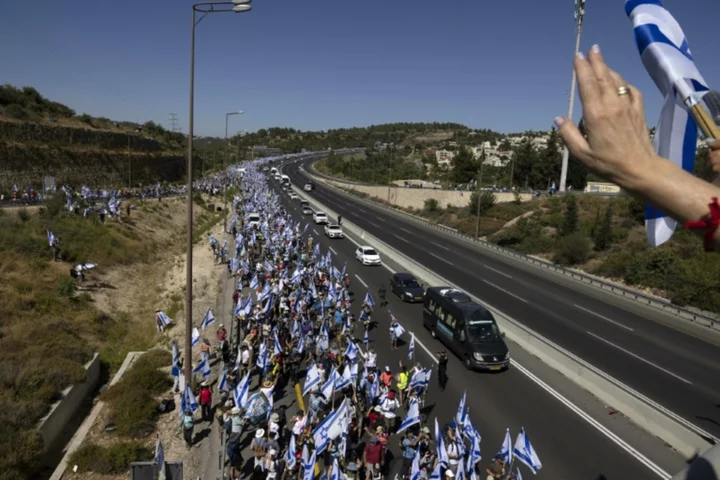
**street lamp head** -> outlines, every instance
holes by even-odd
[[[239,111],[234,112],[234,114],[244,114],[244,111],[241,110]]]
[[[252,0],[232,0],[232,3],[235,5],[246,5],[252,3]]]
[[[233,7],[232,11],[236,13],[241,13],[248,12],[252,10],[252,6],[244,4],[240,4],[242,5],[237,5]]]

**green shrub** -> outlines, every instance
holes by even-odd
[[[431,199],[426,199],[424,202],[424,209],[429,212],[433,213],[437,211],[439,207],[439,202],[435,199],[429,198]]]
[[[563,265],[573,265],[585,263],[589,259],[591,248],[591,243],[589,239],[583,235],[578,233],[574,233],[565,237],[561,237],[557,240],[555,248],[553,252],[553,262]]]
[[[71,299],[75,298],[76,290],[76,284],[74,279],[70,277],[62,277],[58,282],[57,287],[57,291],[58,295],[64,298]]]
[[[560,229],[559,234],[563,236],[568,236],[578,231],[579,226],[578,209],[577,198],[573,195],[569,195],[565,197],[565,203],[566,205],[564,218]]]
[[[479,195],[475,192],[471,195],[471,199],[469,205],[470,212],[474,215],[480,214],[480,216],[484,215],[490,208],[494,206],[497,201],[497,198],[493,192],[488,190],[482,190]]]
[[[30,220],[30,214],[26,208],[20,208],[17,212],[18,217],[22,222],[26,222]]]
[[[125,474],[129,471],[129,467],[132,462],[141,461],[148,461],[154,459],[154,454],[152,450],[140,442],[134,441],[125,441],[106,446],[102,446],[95,444],[87,444],[82,446],[71,455],[70,460],[70,465],[78,465],[78,472],[92,472],[100,474]]]

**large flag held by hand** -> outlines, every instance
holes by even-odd
[[[688,172],[693,172],[698,135],[697,126],[688,108],[697,102],[698,95],[708,91],[707,84],[696,67],[686,39],[681,27],[659,0],[627,0],[625,6],[626,12],[633,24],[635,39],[643,64],[664,98],[664,102],[654,139],[654,146],[658,155],[667,158]],[[676,221],[653,207],[646,206],[646,232],[650,245],[658,246],[670,239],[676,227]]]

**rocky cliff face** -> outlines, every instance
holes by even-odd
[[[187,171],[184,151],[177,149],[168,151],[168,147],[151,138],[118,132],[30,123],[0,121],[0,192],[7,192],[16,184],[23,187],[29,185],[39,188],[44,176],[54,176],[58,185],[69,184],[75,186],[84,184],[91,187],[127,186],[130,177],[134,185],[152,183],[159,181],[173,182],[182,179]]]

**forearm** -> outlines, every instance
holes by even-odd
[[[688,173],[667,159],[656,157],[649,163],[639,163],[637,171],[626,173],[614,179],[619,185],[683,224],[687,221],[694,221],[707,218],[710,211],[708,206],[714,197],[720,198],[720,188]],[[720,251],[720,228],[714,234],[713,246],[716,251]],[[695,231],[704,237],[705,229]]]

